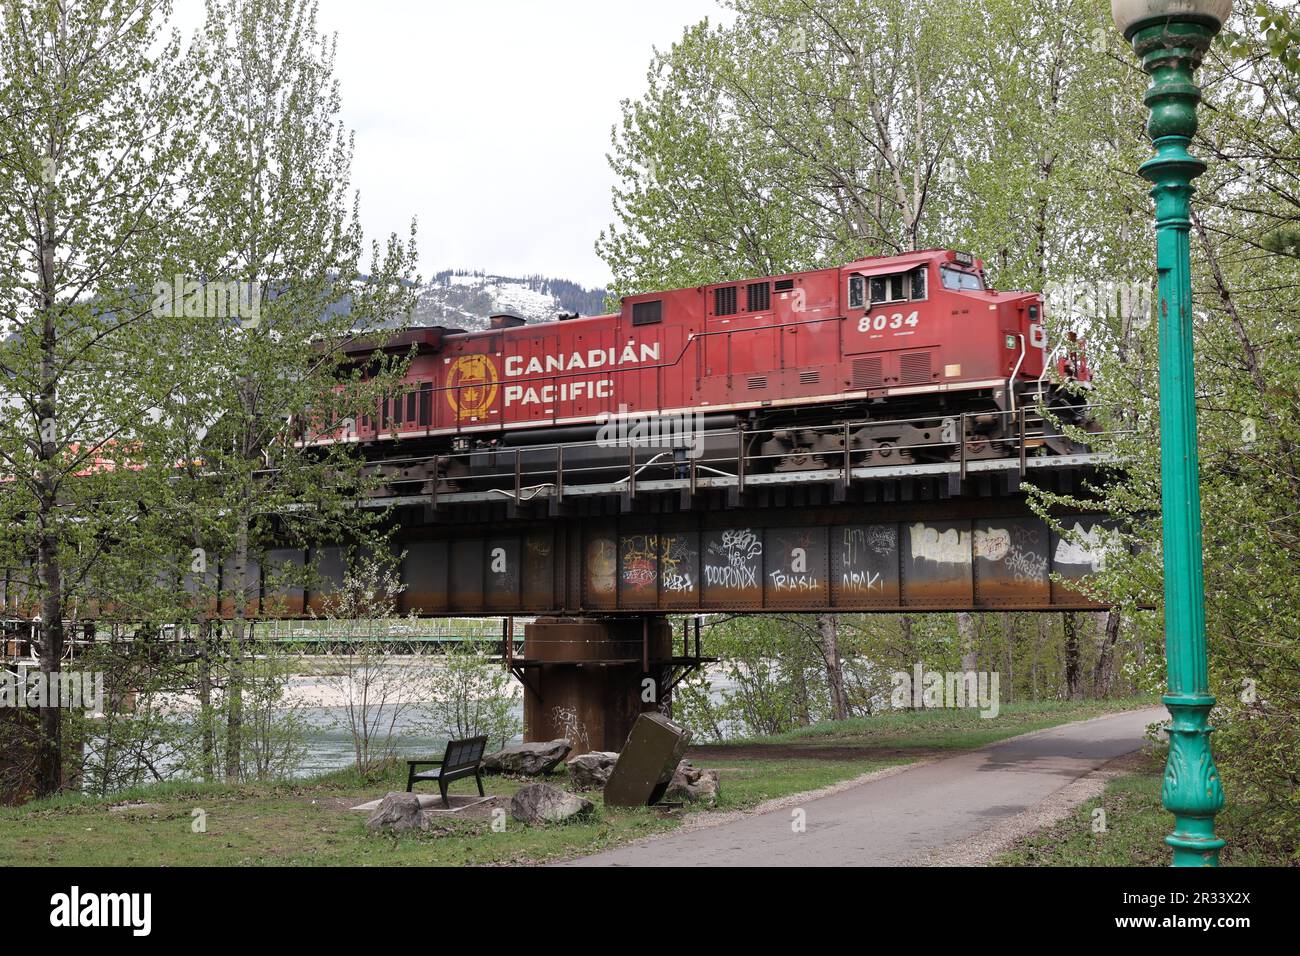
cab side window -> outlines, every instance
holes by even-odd
[[[849,309],[866,308],[865,295],[869,288],[870,305],[908,301],[926,300],[928,289],[928,266],[922,265],[904,273],[871,277],[867,279],[859,275],[851,276],[849,282]]]
[[[895,275],[877,276],[871,278],[871,300],[872,304],[899,301],[906,298],[904,287],[904,274],[896,274]]]

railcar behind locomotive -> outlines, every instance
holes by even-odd
[[[404,454],[464,454],[447,477],[491,467],[492,452],[519,446],[590,442],[613,416],[703,416],[705,433],[729,435],[734,448],[737,424],[753,435],[748,452],[775,468],[810,467],[842,453],[846,437],[856,462],[901,463],[999,455],[999,445],[1015,438],[1015,412],[1042,400],[1078,421],[1090,375],[1079,342],[1052,363],[1043,322],[1043,297],[1033,292],[1000,292],[987,288],[982,261],[952,250],[926,250],[895,256],[867,258],[835,268],[625,297],[617,313],[529,325],[512,316],[497,316],[485,332],[422,327],[394,336],[385,349],[414,352],[404,388],[356,424],[355,437],[381,455],[399,440]],[[1055,431],[1035,439],[1044,454],[1072,451],[1070,441]],[[357,343],[358,358],[374,346]]]

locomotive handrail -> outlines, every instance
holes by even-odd
[[[750,470],[759,463],[780,469],[780,461],[796,457],[841,460],[838,470],[847,488],[852,482],[855,468],[892,467],[894,462],[868,463],[875,448],[852,448],[853,429],[935,423],[934,416],[922,418],[869,420],[828,425],[803,425],[749,429],[738,423],[734,428],[694,432],[696,438],[735,436],[734,452],[690,457],[684,462],[666,451],[622,439],[612,443],[600,440],[477,450],[450,455],[416,456],[376,461],[371,466],[395,468],[434,461],[433,474],[390,478],[389,485],[433,482],[432,496],[436,503],[438,484],[445,480],[472,484],[476,480],[502,480],[511,476],[505,473],[460,476],[446,480],[437,465],[443,460],[480,455],[504,455],[513,465],[513,488],[489,488],[485,491],[521,502],[530,501],[549,489],[561,500],[566,489],[582,489],[581,477],[591,473],[607,473],[616,466],[609,462],[574,464],[565,460],[566,451],[629,445],[625,474],[605,487],[611,491],[625,485],[625,493],[636,494],[637,479],[656,468],[687,482],[694,493],[703,474],[733,480],[740,489],[746,488]],[[953,447],[958,474],[964,478],[969,470],[971,448],[983,445],[980,460],[1014,460],[1022,477],[1026,474],[1029,443],[1049,438],[1045,423],[1056,416],[1040,404],[1032,418],[1028,406],[1002,411],[944,416],[957,424],[955,439],[889,444],[887,455]],[[803,448],[764,453],[746,449],[752,440],[794,431],[806,436],[838,434],[841,447],[828,449]],[[976,418],[1002,418],[1013,439],[967,435],[967,423]],[[532,457],[554,455],[554,466],[524,463],[525,452]],[[1072,407],[1075,413],[1114,409],[1109,405],[1090,404]],[[1136,428],[1098,431],[1093,434],[1112,436],[1135,433]],[[649,460],[640,460],[642,448],[651,453]],[[854,465],[855,454],[865,459]],[[550,479],[534,483],[535,476]],[[918,464],[909,459],[902,464]]]
[[[613,484],[620,484],[626,481],[633,480],[639,475],[657,463],[661,459],[669,452],[661,452],[654,456],[651,460],[633,471],[627,476],[616,480]],[[633,446],[633,452],[635,452],[635,446]]]
[[[1015,413],[1016,407],[1016,400],[1014,383],[1026,356],[1026,344],[1024,334],[1016,334],[1020,344],[1020,354],[1010,375],[1008,381],[1008,395],[1011,411]]]
[[[463,457],[478,455],[515,455],[522,452],[537,453],[612,446],[600,440],[589,440],[563,443],[479,449],[456,453],[379,459],[369,463],[369,467],[388,466],[392,467],[430,462],[435,459]],[[906,425],[934,421],[935,416],[904,419],[870,419],[826,425],[799,425],[775,427],[763,429],[716,429],[713,434],[740,434],[751,437],[792,431],[811,432],[840,432],[844,429],[890,425]],[[890,446],[898,449],[939,447],[958,443],[940,440]],[[565,465],[566,472],[590,470],[608,470],[609,465],[589,465],[585,466]],[[1118,406],[1087,404],[1074,407],[1076,411],[1113,409]],[[978,413],[983,416],[1013,416],[1020,414],[1019,410]],[[745,455],[746,461],[786,455],[760,455],[751,453]],[[722,458],[700,458],[696,461],[735,461],[735,455]],[[1131,433],[1132,429],[1102,431],[1095,434],[1116,434]],[[424,476],[392,480],[403,481],[427,480]],[[944,417],[956,419],[961,418],[961,413]],[[622,440],[613,443],[613,448],[626,443]],[[969,413],[965,413],[966,417],[974,417]]]

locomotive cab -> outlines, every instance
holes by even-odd
[[[844,380],[849,393],[866,392],[863,420],[889,419],[857,428],[851,440],[864,451],[864,459],[892,459],[900,463],[966,457],[992,457],[1006,452],[1008,442],[1019,439],[1018,413],[1058,390],[1045,379],[1049,364],[1041,296],[1036,293],[1004,292],[989,289],[982,262],[969,254],[947,250],[928,250],[899,256],[861,260],[842,268],[845,309],[842,350],[849,367]],[[1060,451],[1070,449],[1057,433],[1031,443]],[[1082,356],[1067,365],[1076,377],[1087,375]]]

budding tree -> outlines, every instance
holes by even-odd
[[[41,668],[48,675],[58,672],[69,627],[84,612],[97,574],[108,556],[151,552],[137,517],[148,508],[160,472],[147,468],[138,425],[158,416],[157,394],[166,393],[171,372],[158,359],[150,290],[158,277],[181,268],[194,222],[196,132],[203,124],[192,61],[183,56],[180,39],[161,35],[168,4],[119,3],[112,0],[11,0],[0,7],[0,565],[8,568],[10,601],[39,614]],[[39,720],[39,795],[57,792],[62,778],[62,724],[58,707],[45,706]]]
[[[199,211],[205,226],[201,258],[209,264],[204,284],[221,283],[240,294],[238,315],[204,307],[182,321],[189,386],[171,396],[175,416],[207,423],[197,454],[203,465],[172,487],[173,502],[191,516],[182,526],[196,548],[221,563],[221,575],[208,577],[208,600],[219,598],[231,614],[224,641],[225,775],[236,779],[241,771],[242,699],[249,620],[266,585],[299,583],[311,568],[268,567],[267,552],[273,545],[338,540],[369,525],[375,514],[355,506],[367,487],[354,441],[356,419],[376,412],[376,402],[402,363],[381,357],[361,364],[347,347],[368,330],[398,326],[413,305],[414,222],[407,242],[394,237],[370,249],[368,274],[360,267],[366,250],[350,180],[353,138],[339,121],[340,93],[334,74],[335,40],[319,33],[314,3],[304,0],[209,0],[202,42],[205,72],[204,102],[211,114]],[[177,435],[178,461],[194,441],[192,431]]]

